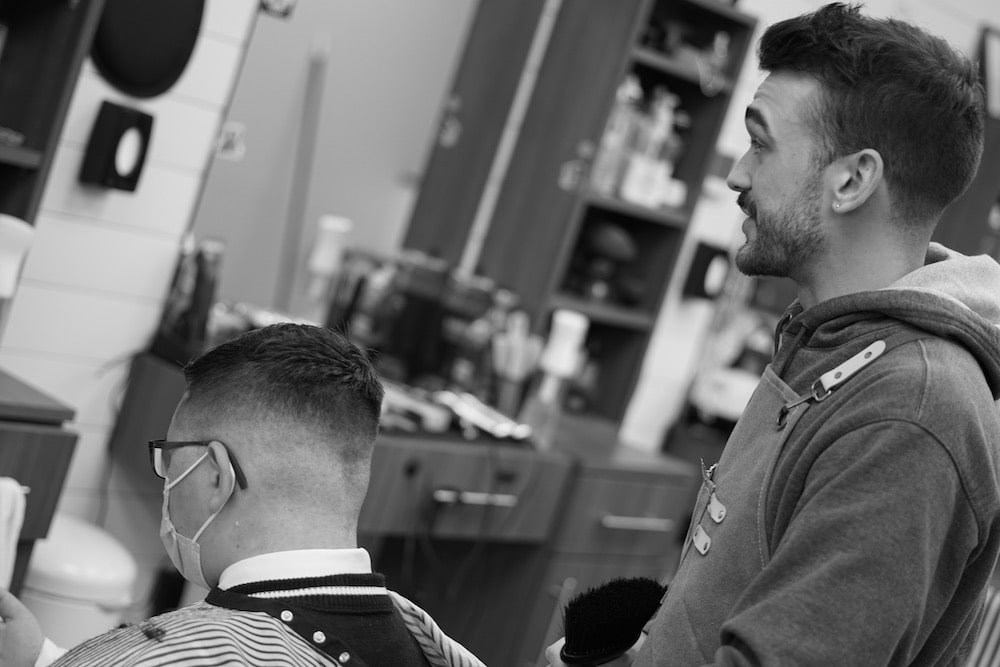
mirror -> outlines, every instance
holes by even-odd
[[[426,0],[416,3],[393,0],[368,0],[348,3],[300,2],[286,19],[259,14],[229,109],[221,150],[211,165],[191,228],[195,238],[220,237],[226,245],[218,291],[220,300],[245,302],[266,308],[281,308],[289,293],[304,290],[304,265],[323,215],[343,216],[353,223],[346,243],[378,253],[390,253],[399,246],[446,95],[479,0]]]

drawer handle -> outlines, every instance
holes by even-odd
[[[601,519],[601,524],[603,528],[618,530],[643,531],[665,533],[670,533],[674,531],[675,521],[668,519],[653,517],[642,517],[611,515],[604,515]]]
[[[515,507],[519,498],[515,495],[466,491],[458,491],[450,489],[438,489],[433,492],[433,498],[437,503],[446,504],[503,507]]]

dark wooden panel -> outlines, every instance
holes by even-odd
[[[12,478],[29,488],[21,534],[23,540],[32,540],[45,537],[60,496],[64,479],[70,463],[76,442],[76,435],[56,427],[30,424],[7,423],[0,423],[0,476]]]
[[[554,548],[563,553],[654,555],[666,553],[678,539],[677,533],[685,531],[690,497],[688,486],[665,477],[653,481],[643,481],[634,475],[626,479],[613,479],[584,470],[576,484],[570,509],[561,522],[561,527]],[[606,520],[613,523],[606,526],[601,523]]]
[[[382,535],[415,535],[438,538],[523,542],[543,542],[552,531],[571,469],[569,457],[542,455],[529,451],[484,444],[418,444],[379,442],[374,452],[371,481],[359,522],[359,532]],[[438,490],[500,495],[504,500],[513,499],[513,506],[442,503],[435,500],[434,492]]]
[[[1000,201],[1000,120],[987,117],[984,154],[977,174],[967,191],[946,209],[935,231],[934,240],[962,253],[973,255],[995,250],[998,230],[991,229],[988,223],[990,209]]]
[[[147,442],[152,439],[165,438],[175,408],[186,388],[182,370],[177,365],[147,353],[142,353],[133,358],[128,385],[109,444],[109,449],[117,464],[130,473],[125,477],[137,485],[137,490],[156,491],[162,487],[162,481],[150,470]]]
[[[486,239],[481,260],[485,273],[519,294],[537,321],[545,308],[546,301],[566,263],[576,231],[574,211],[580,200],[580,189],[586,185],[586,146],[596,149],[646,2],[642,0],[590,0],[563,3],[535,87],[535,92],[527,112]],[[584,147],[584,164],[578,183],[559,182],[566,163],[580,158],[580,147]]]
[[[541,593],[541,583],[548,554],[541,545],[501,544],[484,541],[454,541],[390,538],[383,544],[374,560],[374,568],[385,575],[389,587],[417,603],[431,615],[446,634],[459,641],[490,667],[520,667],[521,663],[516,660],[523,638],[535,629],[527,624],[529,611]]]
[[[36,213],[80,68],[89,49],[105,0],[80,0],[76,2],[17,3],[15,7],[4,7],[0,18],[9,28],[3,51],[0,55],[0,126],[24,134],[24,147],[42,151],[41,161],[36,169],[13,174],[8,169],[0,189],[0,210],[32,222]]]
[[[454,264],[459,260],[489,172],[545,0],[481,0],[467,40],[457,73],[444,109],[439,132],[425,170],[404,242],[404,247],[417,248],[441,257]],[[458,133],[452,145],[448,136],[457,129]]]

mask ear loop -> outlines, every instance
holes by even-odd
[[[171,489],[190,474],[209,454],[207,450],[203,455],[196,460],[192,465],[174,480],[166,482],[166,489]]]
[[[235,471],[231,462],[229,462],[229,468],[230,472],[229,481],[231,482],[228,493],[225,500],[215,512],[210,515],[196,533],[191,539],[196,543],[200,536],[221,512],[230,498],[231,498],[235,490]],[[208,452],[204,455],[207,456]]]

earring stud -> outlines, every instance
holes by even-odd
[[[840,202],[836,202],[833,206],[834,208],[839,210],[841,205]]]

